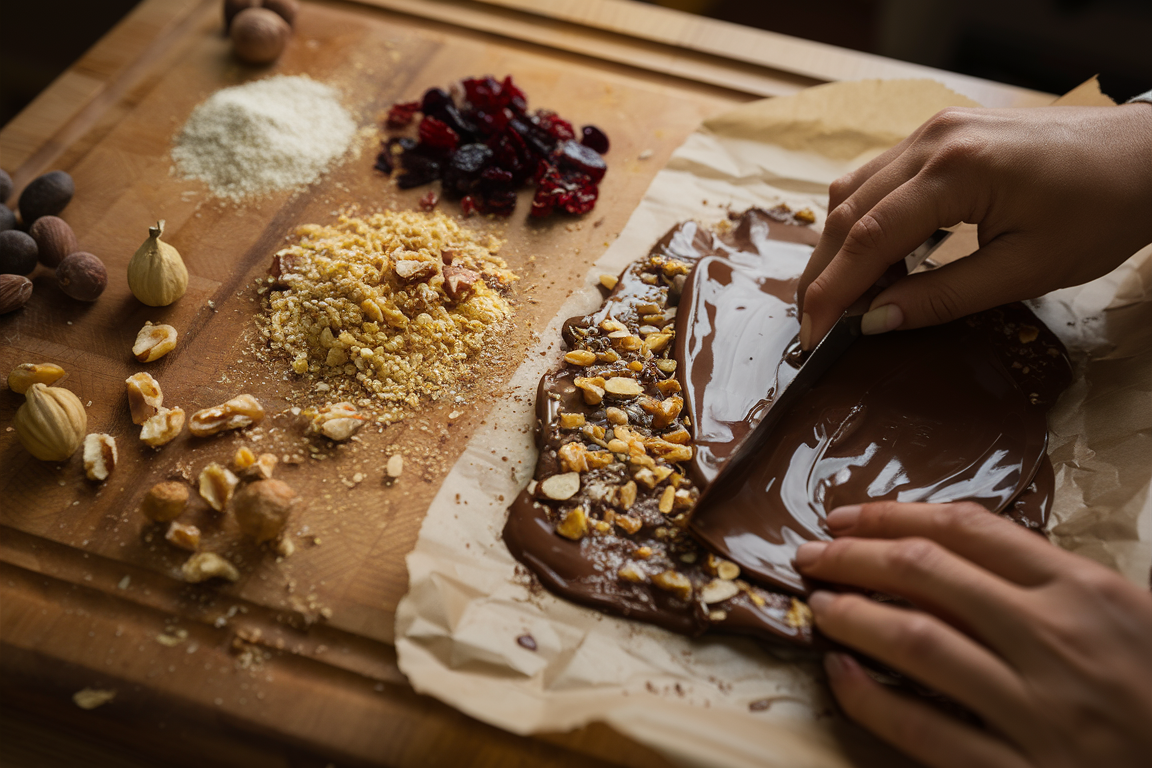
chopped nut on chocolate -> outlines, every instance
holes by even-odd
[[[191,583],[199,583],[214,578],[218,578],[233,582],[239,581],[240,575],[238,570],[229,562],[217,553],[211,552],[201,552],[191,556],[182,566],[182,573],[185,581]]]
[[[231,498],[239,480],[232,472],[218,463],[212,462],[201,471],[198,480],[199,493],[213,510],[222,511]]]
[[[561,474],[553,475],[542,481],[539,486],[540,492],[549,499],[561,501],[570,498],[580,490],[580,474],[574,471]]]
[[[161,447],[176,438],[182,430],[185,422],[185,412],[179,407],[169,409],[161,407],[156,414],[145,421],[141,428],[140,440],[153,447]]]
[[[597,362],[597,355],[593,352],[585,350],[576,350],[566,353],[564,357],[565,361],[575,365],[584,366],[588,366]]]
[[[320,408],[309,427],[310,432],[322,435],[336,441],[345,441],[352,437],[366,422],[365,416],[360,413],[354,404],[346,401],[334,404],[326,405]]]
[[[132,349],[132,353],[139,362],[152,362],[162,357],[174,349],[177,343],[178,333],[173,326],[164,324],[154,325],[149,321],[140,329],[135,343]]]
[[[581,506],[568,510],[556,528],[557,533],[567,538],[574,540],[578,540],[587,535],[589,528],[587,514]]]
[[[142,372],[134,374],[126,379],[127,394],[130,408],[131,417],[134,424],[142,425],[158,413],[163,404],[163,394],[159,384],[149,373]]]
[[[622,377],[613,377],[606,380],[603,386],[605,392],[618,397],[627,398],[635,397],[643,393],[643,387],[635,379]]]
[[[706,604],[718,603],[731,598],[740,593],[740,589],[734,582],[729,580],[715,579],[707,584],[701,591],[701,599]]]
[[[189,497],[188,487],[178,482],[171,481],[157,484],[152,487],[145,496],[140,507],[141,512],[149,519],[158,522],[167,522],[177,519],[183,512]]]
[[[666,570],[652,577],[652,583],[661,589],[672,593],[681,599],[687,601],[692,597],[692,582],[683,574],[673,570]]]
[[[197,526],[189,524],[183,524],[176,521],[171,521],[164,538],[170,543],[182,549],[195,552],[199,547],[201,539],[201,532]]]
[[[577,429],[583,427],[586,422],[584,414],[580,413],[561,413],[559,416],[560,427],[564,429]]]
[[[263,407],[254,397],[248,394],[242,394],[220,405],[195,412],[189,421],[189,430],[194,436],[201,437],[209,436],[223,431],[244,428],[261,421],[265,414]]]
[[[615,288],[618,282],[618,278],[616,276],[608,274],[602,274],[599,278],[599,283],[605,288],[610,291]]]
[[[106,480],[116,464],[118,456],[115,441],[111,435],[93,433],[86,436],[83,449],[83,460],[87,478],[98,482]]]

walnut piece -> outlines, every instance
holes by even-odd
[[[199,547],[201,539],[201,532],[195,525],[187,524],[182,524],[176,521],[171,521],[165,536],[167,541],[177,547],[190,551],[196,551]]]
[[[229,562],[218,554],[213,552],[201,552],[191,556],[182,566],[182,573],[185,581],[191,583],[199,583],[212,578],[219,578],[234,582],[239,580],[240,575],[237,569]]]
[[[185,418],[184,410],[178,407],[170,409],[161,407],[156,414],[144,422],[141,430],[140,439],[147,444],[153,447],[160,447],[175,439],[183,429]]]
[[[242,394],[220,405],[200,410],[193,414],[189,422],[189,430],[194,436],[201,437],[209,436],[223,431],[244,428],[261,421],[265,414],[263,407],[254,397],[248,394]]]
[[[141,372],[134,374],[126,379],[127,394],[130,408],[131,417],[134,424],[142,425],[158,413],[163,404],[163,394],[159,384],[150,373]]]
[[[216,511],[222,511],[231,498],[239,480],[232,472],[218,463],[212,462],[205,467],[201,472],[198,479],[200,496]]]
[[[182,514],[189,497],[189,489],[183,484],[178,482],[170,481],[154,485],[147,493],[141,503],[140,510],[149,519],[158,522],[168,522],[174,520]]]
[[[309,432],[321,434],[335,441],[341,441],[348,440],[366,423],[366,419],[351,402],[341,402],[336,404],[324,405],[310,423]]]
[[[152,362],[162,357],[174,349],[176,345],[178,334],[174,327],[166,324],[154,325],[150,322],[146,322],[139,332],[135,343],[132,349],[132,353],[139,362]]]
[[[233,511],[242,532],[259,543],[272,540],[280,536],[286,526],[292,505],[296,502],[296,495],[292,488],[282,481],[270,479],[250,483],[237,493],[233,502]]]
[[[108,434],[92,433],[87,435],[84,442],[83,457],[86,475],[90,480],[99,481],[106,480],[116,464],[118,456],[115,439]]]
[[[458,302],[467,299],[475,290],[476,285],[480,278],[479,274],[471,270],[456,266],[443,266],[444,291],[450,300]]]

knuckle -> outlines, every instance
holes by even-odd
[[[863,504],[858,522],[858,527],[871,533],[881,533],[890,530],[899,513],[899,502],[891,501],[880,501]]]
[[[940,281],[925,298],[923,305],[923,311],[928,324],[938,324],[950,321],[962,315],[965,302],[959,291],[951,283]]]
[[[927,659],[938,645],[937,628],[931,619],[921,613],[910,613],[896,630],[893,645],[899,657],[905,659]]]
[[[943,505],[937,509],[934,522],[941,532],[961,537],[973,534],[978,534],[987,529],[990,520],[996,519],[988,510],[974,502],[966,501]]]
[[[885,230],[878,218],[871,212],[862,216],[853,224],[846,237],[842,251],[848,255],[861,256],[875,250],[882,244],[885,234]]]
[[[935,114],[925,123],[921,138],[931,140],[938,140],[942,137],[962,132],[969,119],[969,114],[964,108],[954,107],[946,107]]]
[[[845,238],[860,215],[850,198],[834,206],[827,215],[825,223],[825,235],[830,234],[838,239]]]
[[[834,209],[842,204],[850,195],[855,189],[853,174],[847,174],[833,181],[829,187],[829,196],[830,206]]]
[[[930,572],[938,559],[938,550],[936,545],[927,539],[917,538],[901,539],[894,543],[888,554],[888,563],[889,567],[897,577],[912,578]]]

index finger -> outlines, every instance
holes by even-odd
[[[1013,583],[1032,588],[1048,582],[1065,570],[1068,554],[1038,535],[972,502],[941,504],[886,502],[873,503],[833,509],[825,519],[833,536],[848,535],[865,538],[892,538],[923,537],[936,542],[969,561]]]

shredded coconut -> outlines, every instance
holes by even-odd
[[[175,141],[171,154],[181,177],[205,181],[214,195],[236,201],[278,190],[305,186],[317,180],[331,164],[346,152],[356,132],[356,125],[339,100],[335,89],[304,76],[275,76],[218,91],[195,108]]]

